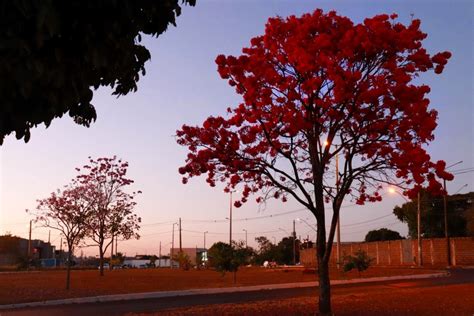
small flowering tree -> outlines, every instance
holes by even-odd
[[[119,237],[124,240],[141,237],[137,233],[140,227],[141,218],[134,214],[134,210],[136,203],[133,198],[142,191],[127,193],[123,189],[132,184],[133,180],[126,178],[128,163],[121,160],[115,156],[111,158],[99,158],[96,160],[89,157],[89,164],[82,167],[84,168],[76,168],[77,172],[85,171],[76,177],[75,182],[81,185],[94,188],[87,197],[91,204],[92,210],[91,215],[88,219],[87,223],[88,231],[88,237],[99,247],[100,269],[100,276],[104,275],[103,265],[104,263],[104,255],[109,246],[113,247],[114,238]]]
[[[67,257],[67,266],[66,289],[70,289],[70,272],[74,249],[86,236],[88,227],[87,224],[92,214],[91,202],[86,197],[90,195],[90,187],[84,186],[69,186],[64,190],[51,193],[50,197],[38,201],[38,205],[35,211],[29,212],[36,216],[35,222],[39,223],[43,227],[49,228],[59,231],[66,241],[68,254]]]
[[[217,181],[225,183],[227,191],[242,186],[242,199],[235,202],[236,207],[247,201],[251,194],[255,194],[258,203],[270,198],[285,200],[290,196],[305,207],[315,216],[317,223],[317,252],[320,294],[319,299],[319,312],[325,315],[331,313],[330,298],[329,261],[341,205],[346,197],[352,198],[359,204],[380,201],[382,184],[399,185],[409,197],[415,195],[426,184],[429,190],[440,193],[442,188],[437,178],[450,180],[453,176],[446,172],[444,161],[432,162],[423,146],[434,139],[433,132],[436,126],[437,112],[428,108],[430,102],[426,95],[431,89],[425,85],[416,85],[412,80],[428,70],[441,73],[451,54],[445,51],[431,56],[421,44],[426,35],[420,29],[420,21],[415,19],[407,26],[395,21],[396,15],[378,15],[357,24],[335,12],[324,13],[321,9],[300,17],[270,18],[266,24],[265,35],[254,37],[239,57],[219,55],[216,59],[219,72],[244,100],[234,108],[228,108],[228,117],[208,117],[201,126],[183,126],[177,133],[178,143],[189,148],[186,164],[179,169],[185,183],[192,177],[207,174],[207,182],[213,187]],[[332,214],[328,235],[325,227],[326,203],[330,203]],[[338,174],[334,169],[339,161]]]

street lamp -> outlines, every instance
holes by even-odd
[[[305,220],[301,218],[296,218],[296,221],[301,222],[303,222],[309,227],[316,232],[317,232],[317,230],[314,226],[310,224]]]
[[[421,205],[420,192],[418,192],[417,197],[417,236],[418,256],[418,265],[421,266],[423,265],[422,247],[421,230]],[[388,189],[389,193],[395,194],[395,193],[399,195],[407,202],[409,202],[409,200],[397,190],[393,187],[389,187]]]
[[[245,245],[247,249],[248,247],[247,240],[247,236],[248,232],[247,229],[243,229],[244,232],[245,230]]]
[[[229,210],[230,208],[229,223],[229,245],[233,246],[232,245],[232,211],[233,207],[232,202],[232,194],[235,192],[239,192],[236,190],[231,190],[229,191],[230,195],[230,205]]]
[[[208,232],[209,231],[205,231],[204,234],[204,248],[203,246],[204,250],[206,250],[206,235]]]
[[[170,268],[173,268],[172,262],[174,255],[174,231],[175,225],[177,225],[179,224],[175,222],[174,224],[173,222],[172,233],[172,244],[170,254],[171,258],[170,259]]]
[[[449,267],[451,264],[451,256],[450,245],[448,229],[448,225],[447,206],[447,194],[448,196],[447,190],[446,181],[447,180],[443,179],[443,186],[445,193],[444,191],[443,200],[444,219],[445,233],[446,247],[447,255],[447,261]],[[463,161],[461,160],[445,168],[447,169],[462,163]]]

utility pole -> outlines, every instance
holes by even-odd
[[[296,237],[295,224],[295,220],[293,220],[293,265],[296,265]]]
[[[451,266],[451,257],[450,244],[448,226],[447,206],[447,194],[446,181],[444,178],[444,189],[445,193],[443,197],[444,217],[445,234],[446,244],[447,262],[448,266]]]
[[[109,265],[109,269],[111,270],[113,269],[112,265],[112,261],[114,253],[114,241],[115,237],[113,233],[112,235],[111,248],[110,260]]]
[[[230,224],[229,229],[229,245],[232,246],[232,195],[233,191],[230,191],[230,211],[229,220]]]
[[[179,240],[180,254],[182,251],[182,233],[181,218],[179,218]]]
[[[247,249],[248,247],[248,240],[247,235],[248,237],[248,233],[247,229],[243,229],[244,232],[245,230],[245,245]]]
[[[337,266],[338,270],[340,268],[341,254],[341,248],[340,227],[340,215],[338,212],[337,224],[336,228],[337,238]],[[336,198],[337,198],[339,191],[339,165],[338,161],[339,155],[340,154],[336,153]],[[337,144],[336,146],[336,151],[337,149]],[[340,213],[340,209],[339,207],[339,211]]]
[[[159,262],[159,267],[161,267],[161,242],[160,240],[159,247],[159,260],[158,258]]]
[[[170,259],[170,268],[173,268],[172,261],[174,257],[174,229],[176,224],[177,226],[177,223],[173,223],[172,236],[172,245],[170,253],[171,258]]]
[[[62,238],[61,236],[60,243],[59,258],[59,265],[61,265],[62,257],[63,259],[62,250]]]
[[[27,269],[29,270],[31,255],[31,242],[32,226],[32,220],[30,220],[29,225],[29,235],[28,246],[28,250],[27,252],[28,256]]]
[[[206,235],[208,232],[209,231],[205,231],[204,234],[204,248],[203,246],[204,250],[206,250]]]
[[[421,207],[420,192],[418,192],[417,205],[417,227],[418,247],[418,265],[421,266],[423,265],[422,249],[421,230]]]

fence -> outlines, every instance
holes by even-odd
[[[345,243],[341,244],[341,256],[352,254],[359,250],[365,251],[368,255],[374,259],[373,264],[381,266],[392,265],[390,266],[412,265],[416,265],[418,256],[418,246],[416,239],[372,242]],[[447,265],[448,261],[446,239],[442,238],[432,238],[430,239],[422,239],[422,253],[423,265],[438,266]],[[455,237],[450,239],[451,265],[458,266],[474,265],[474,237]],[[316,267],[316,248],[310,249],[304,249],[300,251],[300,260],[303,265],[307,267]],[[335,242],[332,249],[330,261],[331,266],[337,264],[337,247]]]

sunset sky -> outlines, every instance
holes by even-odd
[[[272,16],[300,15],[321,8],[326,11],[335,10],[357,22],[380,13],[398,13],[400,22],[409,23],[412,14],[422,21],[421,29],[429,36],[423,43],[430,53],[449,50],[453,55],[441,76],[426,73],[416,81],[430,85],[431,107],[438,110],[439,118],[435,141],[427,148],[433,160],[444,159],[448,165],[463,160],[454,170],[473,167],[474,156],[473,107],[473,6],[471,1],[292,1],[210,1],[198,0],[196,7],[184,7],[176,28],[172,27],[159,38],[147,38],[144,42],[151,52],[152,60],[146,64],[147,74],[139,80],[137,92],[116,99],[107,88],[96,91],[93,101],[98,115],[97,121],[89,128],[76,125],[68,116],[55,120],[47,130],[43,125],[33,130],[31,140],[26,144],[9,135],[0,149],[0,235],[7,232],[27,238],[29,217],[24,210],[35,208],[37,199],[46,197],[53,191],[68,183],[75,175],[75,167],[85,165],[88,156],[96,157],[116,155],[129,163],[129,177],[135,181],[132,189],[144,191],[139,198],[136,211],[142,218],[141,240],[119,242],[119,250],[129,255],[142,254],[157,254],[160,240],[162,244],[162,254],[167,254],[170,246],[172,223],[182,218],[184,247],[203,247],[203,232],[207,230],[207,247],[219,240],[228,242],[229,196],[219,186],[212,188],[207,185],[204,178],[191,179],[187,185],[183,185],[177,168],[184,164],[186,150],[175,143],[175,132],[184,124],[199,124],[210,115],[224,115],[227,107],[236,105],[240,100],[231,87],[219,77],[214,60],[218,54],[239,54],[254,36],[262,34],[266,20]],[[298,217],[314,223],[312,215],[291,199],[286,203],[271,201],[262,209],[252,200],[240,208],[234,208],[234,240],[245,239],[244,229],[248,230],[249,246],[255,246],[254,238],[263,235],[278,241],[292,230],[292,220]],[[391,214],[394,206],[404,202],[400,196],[385,193],[383,202],[364,206],[355,206],[347,199],[341,215],[342,241],[361,241],[369,230],[385,227],[407,234],[406,224],[402,224]],[[467,173],[458,176],[447,185],[452,194],[466,184],[461,193],[474,191],[474,173]],[[296,223],[297,236],[315,238],[315,232],[304,223]],[[37,227],[33,230],[32,238],[47,240],[48,230]],[[51,231],[51,241],[59,247],[58,232]],[[97,254],[96,248],[83,248],[84,254]]]

